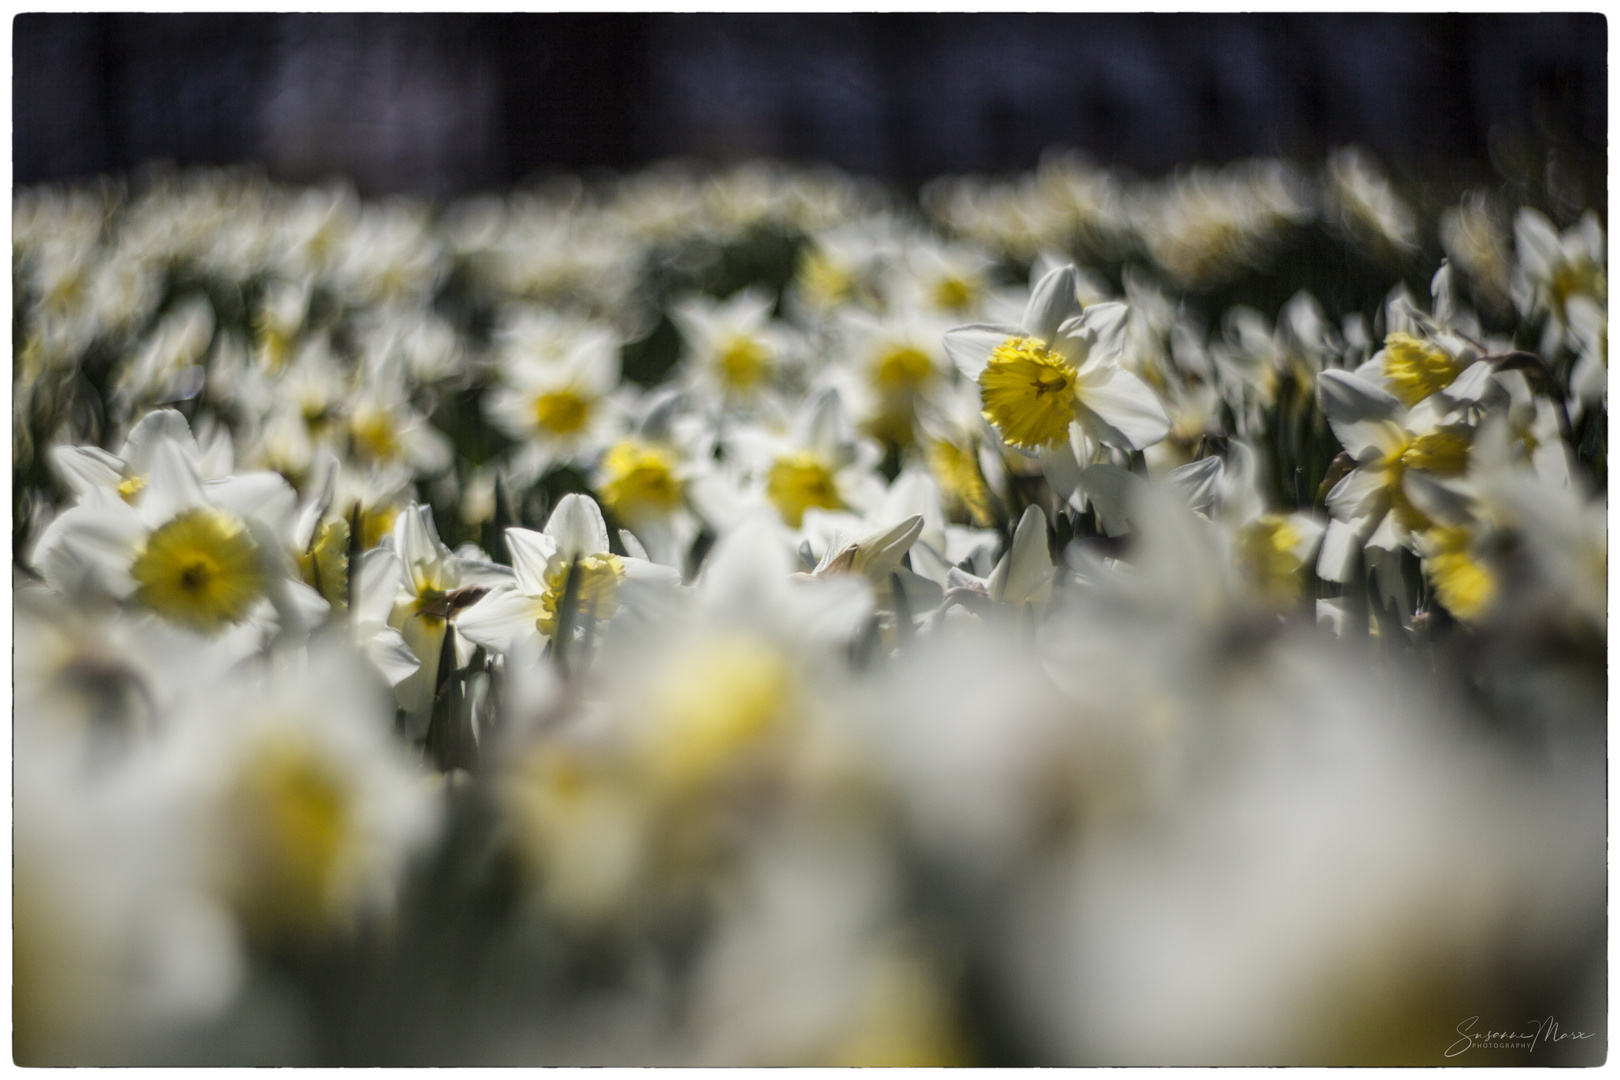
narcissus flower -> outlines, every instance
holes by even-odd
[[[640,557],[612,554],[606,524],[598,505],[587,496],[572,493],[559,502],[542,533],[520,528],[508,528],[505,539],[512,554],[514,578],[511,584],[496,587],[462,614],[457,626],[468,639],[496,651],[508,652],[517,642],[536,635],[556,638],[571,575],[576,578],[574,624],[566,628],[572,636],[586,620],[602,626],[619,610],[621,585],[629,579],[671,585],[679,583],[679,572]]]
[[[1082,311],[1076,296],[1076,270],[1071,265],[1050,272],[1036,284],[1019,326],[969,325],[946,333],[946,348],[964,376],[979,383],[984,417],[1010,446],[1030,454],[1049,453],[1082,437],[1126,450],[1139,450],[1160,441],[1169,432],[1169,420],[1162,405],[1147,386],[1120,364],[1127,310],[1122,303],[1097,304]]]

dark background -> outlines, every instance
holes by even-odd
[[[1606,23],[1601,15],[642,15],[222,15],[19,15],[14,22],[14,175],[18,185],[133,169],[154,158],[183,166],[252,161],[286,181],[349,174],[365,194],[404,191],[443,197],[507,187],[548,171],[628,168],[675,155],[718,164],[758,156],[824,162],[907,186],[946,172],[1012,172],[1031,168],[1046,146],[1080,147],[1098,161],[1152,176],[1183,163],[1282,153],[1310,161],[1337,144],[1361,143],[1397,171],[1501,173],[1550,165],[1581,176],[1592,200],[1601,200],[1606,174]]]

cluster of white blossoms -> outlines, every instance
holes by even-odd
[[[1605,942],[1606,237],[1596,213],[1565,224],[1477,192],[1431,207],[1357,151],[1341,151],[1316,175],[1270,160],[1139,184],[1064,157],[1014,181],[940,179],[915,204],[836,174],[757,165],[708,176],[675,167],[433,207],[216,171],[14,195],[15,1058],[25,1064],[1438,1064],[1470,1015],[1497,1029],[1555,1009],[1568,1030],[1602,1022]]]

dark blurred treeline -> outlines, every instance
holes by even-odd
[[[1534,175],[1563,198],[1597,204],[1606,179],[1606,23],[1602,15],[972,15],[968,14],[720,15],[639,14],[305,15],[263,14],[21,14],[14,22],[14,165],[17,184],[129,170],[153,159],[184,165],[255,162],[286,181],[346,173],[367,193],[406,191],[442,196],[508,186],[545,171],[632,167],[675,155],[720,163],[758,156],[828,163],[910,187],[939,173],[1023,171],[1049,146],[1079,147],[1099,162],[1154,175],[1182,163],[1282,153],[1310,160],[1332,146],[1358,142],[1398,169],[1440,174]]]

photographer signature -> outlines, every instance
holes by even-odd
[[[1476,1015],[1458,1024],[1456,1030],[1461,1037],[1446,1050],[1445,1058],[1455,1057],[1475,1047],[1490,1049],[1524,1049],[1532,1053],[1537,1043],[1553,1043],[1591,1038],[1593,1033],[1561,1030],[1553,1017],[1549,1016],[1543,1020],[1535,1022],[1523,1031],[1474,1030],[1480,1018]]]

